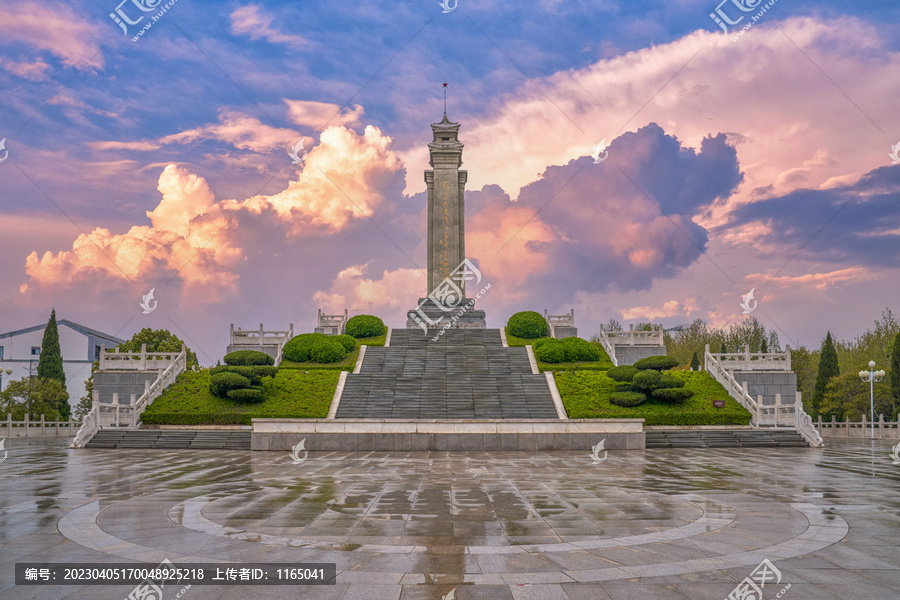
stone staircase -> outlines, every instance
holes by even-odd
[[[727,447],[742,448],[769,447],[809,447],[809,443],[800,433],[792,429],[756,428],[755,429],[721,430],[709,430],[645,429],[646,448],[723,448]]]
[[[208,449],[251,450],[251,429],[241,430],[162,430],[158,429],[118,430],[105,429],[98,431],[86,445],[85,448],[146,449]]]
[[[419,329],[394,329],[389,347],[367,347],[359,374],[348,374],[336,418],[475,419],[558,418],[545,375],[533,374],[525,347],[503,348],[499,329],[448,329],[439,339],[432,341],[434,334],[427,336]]]

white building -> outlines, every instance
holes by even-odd
[[[90,328],[63,319],[57,321],[60,345],[70,405],[74,407],[86,392],[84,381],[90,377],[92,362],[98,360],[102,344],[109,348],[125,343],[123,340]],[[0,390],[4,389],[9,381],[37,375],[37,369],[46,323],[44,324],[0,334]],[[7,375],[6,370],[11,368],[13,373]]]

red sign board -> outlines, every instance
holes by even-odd
[[[716,408],[723,408],[725,405],[725,401],[723,400],[713,400],[713,406]]]

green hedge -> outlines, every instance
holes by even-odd
[[[548,334],[548,326],[546,321],[542,315],[534,311],[522,311],[511,316],[507,324],[507,328],[510,334],[516,337],[527,339],[541,338]]]
[[[645,425],[748,425],[750,420],[750,413],[728,395],[724,388],[706,372],[673,371],[668,374],[685,382],[684,388],[673,388],[692,391],[695,395],[679,405],[651,398],[639,406],[628,408],[614,405],[609,402],[610,395],[616,392],[618,383],[601,372],[593,371],[557,372],[555,379],[569,418],[645,418]],[[713,408],[712,400],[725,400],[725,408]]]
[[[251,384],[251,380],[249,378],[237,373],[227,372],[220,372],[210,375],[208,391],[214,396],[221,398],[227,397],[228,392],[239,389],[249,388]]]
[[[308,362],[321,363],[335,363],[346,357],[349,351],[343,341],[336,339],[350,336],[331,336],[320,333],[307,333],[295,336],[284,345],[283,358],[296,363]]]
[[[352,352],[357,346],[357,341],[354,337],[344,334],[341,335],[333,336],[333,339],[338,342],[344,347],[347,352]]]
[[[255,403],[262,402],[264,399],[263,390],[255,388],[246,388],[242,389],[235,389],[228,391],[227,395],[229,399],[241,402],[250,403]]]
[[[672,357],[666,356],[653,356],[649,357],[646,357],[635,362],[633,366],[640,370],[654,370],[659,371],[671,369],[679,364],[678,360]]]
[[[143,414],[141,419],[144,424],[151,425],[169,424],[174,425],[211,425],[236,424],[251,425],[251,418],[326,418],[339,376],[339,370],[314,370],[306,371],[281,369],[275,377],[263,379],[262,387],[265,399],[258,403],[247,403],[225,398],[217,398],[209,392],[210,370],[204,369],[197,372],[185,372],[151,404]]]
[[[598,361],[601,357],[601,351],[590,342],[577,337],[569,337],[564,339],[542,338],[533,344],[535,356],[540,361],[549,363]]]
[[[606,372],[607,376],[616,381],[621,382],[631,382],[633,378],[639,371],[636,367],[629,365],[619,366],[610,368]]]
[[[267,365],[274,365],[274,358],[263,352],[252,350],[240,350],[225,355],[224,359],[225,365],[240,366]]]
[[[645,395],[641,393],[632,391],[621,391],[612,393],[609,396],[609,402],[622,407],[630,407],[637,406],[645,402],[647,399]]]
[[[345,333],[354,338],[363,338],[380,336],[386,333],[387,328],[381,319],[372,315],[357,315],[349,318],[345,326]]]

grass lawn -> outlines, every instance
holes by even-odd
[[[197,372],[185,372],[154,401],[142,415],[142,423],[149,424],[195,425],[200,424],[251,424],[251,418],[326,418],[339,376],[339,370],[281,370],[275,378],[263,378],[263,385],[266,395],[265,402],[250,404],[214,397],[209,391],[209,370],[205,369]]]
[[[750,413],[728,395],[724,388],[706,372],[672,371],[667,372],[686,381],[685,388],[696,394],[679,405],[659,402],[652,398],[640,406],[627,408],[609,404],[608,395],[615,391],[615,382],[602,372],[595,371],[560,372],[554,377],[569,418],[644,418],[647,425],[749,425]],[[712,405],[712,399],[725,400],[725,407],[715,409]]]
[[[339,362],[331,363],[302,362],[298,363],[284,359],[280,366],[285,369],[316,370],[335,370],[352,372],[355,366],[359,351],[360,345],[375,346],[384,346],[387,334],[376,337],[362,338],[357,340],[357,347]]]
[[[605,371],[613,366],[612,362],[603,348],[597,343],[591,343],[600,350],[601,358],[597,361],[566,362],[558,363],[546,363],[541,361],[537,361],[537,365],[540,372],[550,371],[554,372],[565,371],[587,370],[598,371]],[[507,341],[509,347],[520,347],[531,345],[542,338],[527,339],[511,336],[506,328],[503,329],[506,333]]]

